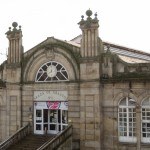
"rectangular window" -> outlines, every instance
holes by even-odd
[[[150,143],[150,108],[147,107],[149,106],[145,106],[145,108],[142,108],[142,137],[141,141],[144,143]]]
[[[118,122],[119,128],[118,126],[119,132],[118,130],[119,134],[119,141],[122,142],[136,142],[137,140],[135,136],[136,136],[136,117],[135,108],[125,107],[121,106],[119,109],[119,117],[118,115],[119,124]]]

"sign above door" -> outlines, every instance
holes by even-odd
[[[66,91],[34,91],[34,101],[67,101],[68,99],[68,92]]]

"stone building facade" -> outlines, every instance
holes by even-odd
[[[6,32],[9,43],[7,60],[2,63],[0,67],[0,140],[3,141],[23,126],[30,123],[34,134],[44,134],[45,130],[50,134],[56,134],[63,129],[69,124],[73,124],[73,149],[90,150],[148,150],[150,147],[150,62],[150,54],[120,46],[102,41],[99,36],[99,21],[96,14],[92,18],[92,10],[87,10],[85,20],[83,15],[79,24],[82,34],[70,41],[59,40],[53,37],[49,37],[45,40],[31,49],[25,52],[22,43],[22,31],[20,26],[15,22],[12,24],[13,28]]]

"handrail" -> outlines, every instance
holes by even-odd
[[[21,128],[15,133],[9,137],[9,138],[4,141],[5,142],[0,143],[0,150],[5,150],[11,145],[16,143],[30,133],[30,126],[28,123],[27,125]]]
[[[51,140],[50,140],[45,143],[40,147],[36,150],[52,150],[56,149],[69,138],[72,134],[72,125],[69,125],[68,127],[61,132],[56,135],[56,137],[55,137]]]

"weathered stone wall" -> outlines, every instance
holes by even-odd
[[[80,80],[81,78],[80,87],[80,149],[93,150],[99,150],[101,147],[101,137],[102,133],[101,126],[101,99],[102,97],[100,88],[99,75],[100,77],[99,71],[100,67],[98,62],[96,61],[90,61],[87,59],[86,58],[80,65]]]
[[[79,101],[80,96],[79,85],[78,83],[70,83],[68,86],[68,103],[69,101],[68,108],[68,118],[69,124],[72,124],[73,126],[73,149],[77,150],[78,148],[79,150],[80,144],[80,139],[79,141],[80,137],[80,99]]]
[[[5,139],[7,134],[6,133],[6,128],[7,130],[6,126],[6,122],[7,124],[6,119],[7,121],[6,116],[6,90],[5,89],[1,89],[0,92],[0,142],[4,140]]]
[[[100,103],[99,92],[100,94],[99,87],[99,83],[95,82],[91,82],[87,83],[82,83],[80,86],[80,140],[81,142],[80,149],[92,150],[96,150],[100,149],[101,145],[100,144],[100,135],[101,131],[100,126]]]
[[[71,137],[67,139],[63,144],[59,146],[60,147],[56,149],[58,150],[72,150],[73,149],[72,146],[72,137]]]
[[[108,84],[104,84],[103,89],[103,104],[102,102],[103,114],[104,114],[103,119],[104,128],[103,135],[104,139],[103,144],[104,142],[103,147],[102,149],[122,150],[127,149],[132,150],[136,149],[141,150],[145,150],[147,149],[147,145],[141,143],[141,107],[136,107],[136,130],[137,142],[135,143],[127,143],[119,142],[118,131],[118,105],[122,97],[129,96],[137,101],[138,104],[141,105],[142,100],[147,97],[150,96],[150,85],[148,82],[147,84],[140,82],[132,82],[132,92],[129,91],[129,82],[125,82],[123,83],[118,83]]]
[[[3,140],[7,138],[15,132],[21,127],[21,94],[20,87],[19,85],[11,84],[10,83],[1,91],[0,96],[1,94],[0,113],[0,126],[1,138],[0,140]]]

